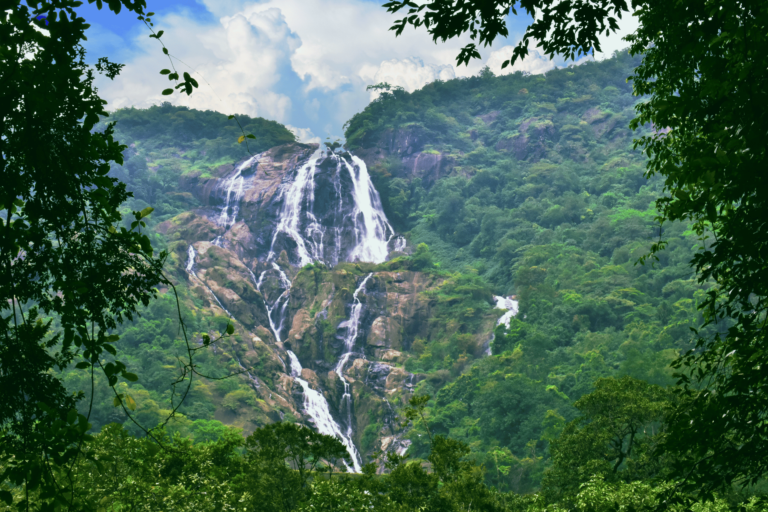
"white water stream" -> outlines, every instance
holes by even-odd
[[[235,170],[234,174],[223,183],[223,186],[226,190],[225,202],[222,211],[218,220],[218,224],[227,228],[232,226],[236,221],[237,215],[239,211],[239,203],[243,195],[244,181],[242,174],[243,169],[251,166],[260,156],[260,154],[254,156],[238,165]],[[231,205],[231,218],[230,215],[230,203]]]
[[[349,256],[348,261],[361,261],[377,263],[385,262],[388,252],[388,243],[395,232],[389,224],[382,208],[380,197],[371,180],[365,164],[359,157],[353,156],[351,158],[354,165],[350,165],[345,159],[340,158],[349,172],[353,183],[353,196],[355,204],[353,216],[356,244]]]
[[[315,175],[320,169],[319,164],[325,153],[319,149],[297,172],[292,182],[281,185],[280,197],[283,201],[278,223],[274,232],[267,261],[272,261],[275,256],[275,244],[281,234],[291,239],[296,245],[296,254],[300,267],[318,261],[335,264],[339,261],[360,261],[380,263],[387,259],[389,242],[394,238],[394,231],[383,212],[380,197],[371,180],[365,162],[356,156],[351,156],[351,162],[342,156],[330,155],[337,167],[333,182],[338,202],[335,208],[333,254],[325,255],[325,242],[326,228],[319,221],[314,211],[315,197]],[[340,174],[342,170],[347,170],[351,182],[352,210],[347,216],[353,224],[347,228],[353,230],[355,243],[346,255],[341,253],[342,237],[345,222],[344,205]]]
[[[343,374],[344,368],[350,358],[354,353],[355,343],[359,333],[360,316],[362,311],[362,305],[358,296],[361,291],[363,292],[368,281],[374,273],[369,273],[355,291],[353,295],[353,304],[350,313],[350,318],[339,326],[347,328],[344,342],[346,351],[340,358],[334,370],[343,383],[344,387],[344,392],[342,398],[342,407],[346,409],[347,419],[347,436],[351,438],[353,434],[353,428],[352,401],[350,391],[350,386]]]
[[[291,374],[296,382],[300,384],[303,390],[304,400],[303,407],[305,413],[309,415],[318,432],[337,437],[346,448],[352,460],[353,465],[346,468],[351,472],[361,472],[361,458],[352,440],[351,428],[347,428],[347,433],[343,433],[341,427],[333,418],[330,411],[329,405],[322,393],[311,388],[308,382],[301,378],[302,367],[295,353],[290,350],[286,350],[290,360]],[[265,300],[270,326],[278,342],[281,341],[281,334],[285,317],[285,311],[288,306],[291,283],[287,276],[276,263],[272,261],[272,267],[278,274],[282,290],[281,296],[271,305]],[[251,276],[257,288],[261,292],[264,277],[268,270],[264,270],[257,281],[252,271]],[[273,311],[280,311],[280,322],[276,325],[273,315]]]
[[[397,238],[383,211],[380,198],[371,180],[365,162],[353,155],[350,160],[337,155],[329,155],[337,163],[333,183],[338,203],[332,206],[333,237],[331,241],[334,248],[331,255],[325,255],[326,229],[315,215],[315,174],[320,171],[319,161],[326,154],[318,149],[297,172],[293,180],[281,185],[279,195],[283,202],[266,261],[271,267],[261,272],[258,278],[249,270],[254,284],[265,299],[269,322],[277,341],[281,341],[290,295],[291,282],[275,261],[275,246],[279,236],[285,236],[295,243],[295,255],[300,267],[327,258],[332,266],[340,261],[360,261],[378,263],[385,262],[391,242],[395,250],[405,250],[405,238]],[[304,412],[310,417],[318,432],[337,437],[345,446],[352,459],[352,467],[347,466],[349,471],[360,472],[362,459],[352,440],[353,434],[352,400],[349,384],[343,375],[344,368],[353,354],[356,339],[359,333],[362,304],[359,298],[372,274],[368,274],[354,292],[350,318],[339,326],[346,328],[345,349],[334,370],[345,386],[341,405],[346,411],[347,427],[345,433],[331,415],[329,405],[321,392],[313,389],[301,377],[302,367],[296,355],[289,350],[291,374],[304,390]],[[227,229],[236,223],[240,202],[244,194],[245,180],[241,172],[256,161],[258,155],[237,166],[234,173],[220,187],[226,190],[223,207],[216,223]],[[270,304],[262,291],[265,275],[275,272],[280,284],[281,295]],[[229,313],[209,287],[194,272],[195,250],[190,245],[187,272],[202,283],[225,312]],[[352,204],[345,213],[341,175],[345,168],[351,181]],[[354,231],[354,246],[342,255],[342,247],[344,230]],[[225,244],[220,236],[211,243],[220,247]]]
[[[337,437],[347,449],[352,461],[352,467],[347,466],[348,471],[359,473],[361,470],[361,458],[351,438],[351,436],[342,432],[338,424],[334,421],[329,409],[328,403],[323,395],[318,391],[312,389],[307,382],[301,378],[302,367],[296,355],[292,351],[286,350],[290,359],[291,373],[294,379],[302,386],[304,394],[304,408],[307,413],[312,419],[317,431],[323,434]]]
[[[281,194],[284,199],[279,222],[274,232],[270,252],[267,259],[271,261],[275,256],[273,248],[279,234],[283,233],[292,239],[296,244],[297,256],[302,267],[320,258],[316,253],[310,254],[305,241],[300,231],[301,216],[304,197],[308,194],[311,199],[308,206],[314,205],[314,176],[316,165],[323,153],[318,149],[305,165],[300,168],[293,182],[286,188],[281,188]],[[314,220],[314,215],[308,207],[306,211]],[[318,244],[313,244],[312,249],[316,249]],[[322,246],[322,233],[319,245]]]
[[[507,310],[497,321],[497,326],[503,324],[508,328],[509,328],[512,317],[516,316],[519,310],[519,302],[511,297],[498,296],[494,296],[494,300],[496,301],[496,309]],[[492,351],[491,346],[492,341],[496,338],[494,334],[488,342],[488,346],[486,350],[486,355],[491,355]]]

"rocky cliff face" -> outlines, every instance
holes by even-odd
[[[216,177],[189,179],[182,185],[205,206],[171,219],[158,227],[168,240],[179,277],[185,279],[196,307],[205,315],[231,318],[236,325],[236,340],[230,353],[258,396],[263,414],[254,418],[252,425],[282,419],[289,414],[321,431],[338,436],[346,443],[357,468],[374,449],[402,451],[409,445],[395,419],[395,410],[404,404],[416,383],[424,376],[405,370],[404,363],[415,342],[429,340],[436,298],[428,292],[439,289],[446,277],[399,269],[383,262],[408,250],[406,241],[396,235],[388,222],[362,160],[350,154],[330,154],[312,146],[294,144],[273,149],[232,166],[223,166],[215,171]],[[470,333],[477,355],[482,355],[495,320],[495,313],[474,333]],[[234,417],[220,416],[235,422]]]

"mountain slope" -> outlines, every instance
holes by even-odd
[[[378,448],[425,456],[427,437],[418,425],[404,431],[395,418],[412,392],[430,394],[431,430],[466,441],[496,486],[520,490],[535,488],[546,465],[548,443],[574,414],[572,404],[601,376],[627,374],[664,385],[672,380],[666,364],[688,345],[688,327],[697,321],[695,300],[704,290],[693,281],[688,262],[698,241],[683,225],[664,226],[670,246],[655,265],[634,265],[659,233],[652,202],[662,192],[660,182],[643,178],[643,157],[633,151],[628,124],[636,99],[625,81],[635,61],[621,54],[604,62],[550,72],[545,76],[483,76],[432,84],[412,94],[397,91],[374,102],[349,122],[346,152],[334,154],[294,142],[292,134],[275,123],[249,119],[260,153],[247,154],[223,116],[167,106],[116,112],[118,138],[129,145],[125,166],[112,170],[137,194],[130,207],[156,206],[150,228],[155,246],[170,251],[167,271],[179,288],[183,315],[195,340],[219,333],[232,321],[236,333],[211,350],[198,352],[201,372],[213,378],[244,371],[236,379],[197,379],[171,428],[204,440],[222,428],[216,421],[250,430],[272,421],[298,421],[343,438],[357,463],[365,463]],[[165,292],[137,321],[121,330],[121,350],[140,381],[129,389],[138,402],[138,418],[148,426],[161,419],[170,402],[176,355],[182,355],[172,296]],[[95,425],[124,420],[110,405],[111,397],[97,396]],[[89,387],[80,375],[68,376],[73,390]]]

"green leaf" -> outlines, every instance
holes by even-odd
[[[234,119],[236,117],[233,115],[229,115],[228,118],[230,120]]]
[[[172,72],[168,69],[164,69],[160,71],[161,76],[162,75],[167,75],[171,73]]]
[[[168,55],[168,53],[169,53],[167,48],[163,47],[163,49],[162,49],[164,54]]]
[[[234,328],[233,324],[229,323],[226,328],[226,332],[228,335],[232,335],[234,332]]]
[[[121,396],[123,395],[118,395],[114,397],[113,402],[113,406],[116,407],[120,406],[121,404]]]
[[[136,410],[137,405],[135,401],[130,395],[126,395],[125,398],[125,404],[128,409],[132,411]]]
[[[173,89],[169,88],[162,91],[162,95],[169,95],[173,94]]]
[[[113,355],[116,355],[116,349],[111,345],[107,344],[103,345],[103,346],[106,351]]]
[[[136,374],[128,372],[123,372],[122,375],[125,379],[131,382],[135,382],[138,381],[138,377]]]
[[[161,30],[157,33],[156,38],[160,39],[159,38],[165,33],[163,32],[165,31]]]
[[[207,346],[210,344],[211,340],[209,335],[205,334],[204,334],[202,338],[203,339],[203,343],[206,347]]]
[[[12,505],[13,501],[13,497],[11,493],[11,492],[4,490],[0,490],[0,500],[1,500],[8,505]]]
[[[154,208],[149,206],[139,212],[140,218],[144,218],[150,215],[154,210]]]
[[[247,134],[246,137],[252,139],[256,139],[255,135],[251,134]]]
[[[83,369],[91,367],[91,363],[85,361],[81,361],[75,365],[75,368],[79,369]]]

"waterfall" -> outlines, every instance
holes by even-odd
[[[398,236],[394,239],[393,244],[393,251],[396,252],[405,252],[406,246],[407,246],[407,242],[405,238],[401,236]]]
[[[198,277],[194,271],[194,263],[196,252],[191,244],[188,249],[188,261],[186,267],[186,271],[201,283],[208,291],[222,310],[226,313],[229,318],[233,318],[232,317],[231,313],[226,309],[218,298],[208,285]]]
[[[328,403],[323,395],[309,386],[308,382],[301,378],[302,367],[297,357],[291,350],[287,350],[290,361],[291,373],[293,377],[302,387],[304,396],[304,408],[306,413],[311,417],[318,432],[338,438],[346,448],[352,460],[353,467],[347,466],[348,471],[359,473],[361,470],[361,458],[349,434],[344,434],[331,415]]]
[[[194,262],[196,254],[194,249],[191,244],[188,249],[188,261],[186,267],[186,271],[192,275],[192,276],[197,277],[194,271]]]
[[[348,261],[361,261],[377,263],[381,263],[385,261],[388,254],[387,245],[394,232],[389,224],[383,211],[379,195],[372,183],[365,164],[359,157],[351,156],[354,165],[350,165],[346,160],[342,158],[352,180],[354,205],[353,216],[356,244],[348,256]]]
[[[258,281],[250,268],[248,271],[257,289],[264,298],[265,306],[267,310],[270,327],[278,342],[282,342],[281,334],[284,327],[285,312],[289,303],[291,283],[287,276],[275,262],[272,262],[272,268],[277,271],[281,286],[282,291],[275,302],[270,304],[268,300],[264,295],[262,291],[263,280],[268,270],[263,271],[260,275]],[[272,313],[276,311],[279,313],[279,322],[276,323]]]
[[[300,230],[302,206],[304,202],[305,195],[309,194],[308,207],[314,204],[314,174],[316,165],[323,152],[317,150],[305,165],[301,167],[290,186],[281,188],[281,196],[284,200],[279,222],[274,232],[269,254],[267,259],[271,261],[274,257],[274,246],[279,234],[283,233],[295,242],[299,260],[299,266],[304,266],[311,263],[316,259],[320,259],[316,253],[310,254]],[[322,234],[318,245],[322,246]],[[316,249],[317,243],[311,248]],[[311,214],[310,210],[306,210]]]
[[[291,260],[302,266],[318,261],[334,265],[341,261],[360,261],[380,263],[386,260],[390,243],[395,239],[395,234],[383,211],[379,194],[373,185],[365,163],[356,156],[345,157],[333,154],[326,156],[319,149],[299,168],[291,181],[287,181],[281,185],[278,198],[282,201],[277,223],[272,235],[267,261],[272,261],[281,249],[280,244],[286,239],[290,239]],[[317,212],[315,205],[316,192],[323,200]],[[329,163],[335,163],[335,172],[329,167]],[[399,239],[394,247],[401,247]]]
[[[346,468],[351,472],[361,472],[361,458],[352,440],[351,427],[347,429],[347,434],[343,433],[340,426],[336,423],[331,414],[329,406],[324,396],[318,391],[311,388],[306,380],[301,379],[302,367],[296,355],[290,350],[286,350],[290,360],[291,375],[302,386],[304,397],[304,412],[310,416],[317,430],[321,433],[337,437],[345,446],[353,461],[353,466]],[[281,334],[290,292],[291,283],[287,276],[277,264],[272,261],[272,269],[276,271],[281,284],[282,293],[271,306],[265,297],[265,303],[271,328],[278,342],[281,341]],[[261,292],[264,277],[268,270],[262,272],[257,281],[255,275],[249,270],[251,276],[257,288]],[[280,322],[276,325],[273,314],[277,309],[280,313]]]
[[[508,329],[512,318],[518,313],[519,307],[518,301],[511,297],[495,296],[493,297],[496,302],[496,309],[501,309],[506,310],[506,313],[499,318],[497,322],[497,326],[503,323]]]
[[[340,358],[334,370],[342,381],[344,386],[344,392],[342,398],[342,407],[346,408],[347,420],[347,436],[351,437],[353,434],[352,423],[353,425],[352,408],[352,403],[349,384],[343,375],[344,368],[354,351],[355,344],[359,331],[360,316],[362,311],[362,305],[358,296],[361,291],[363,291],[369,279],[372,277],[373,273],[369,273],[355,291],[353,295],[353,304],[350,313],[350,319],[340,325],[347,328],[344,340],[345,352]]]
[[[260,153],[243,162],[237,166],[233,175],[223,182],[223,188],[226,188],[225,202],[218,220],[218,224],[226,228],[231,227],[236,221],[237,214],[239,210],[239,202],[243,195],[244,179],[242,172],[246,167],[250,167],[260,157]],[[230,210],[230,203],[232,204],[231,211],[231,221],[229,216]]]
[[[497,326],[503,324],[508,328],[512,317],[516,316],[519,310],[519,302],[511,297],[498,296],[494,296],[494,300],[496,301],[496,309],[507,310],[497,321]],[[486,354],[490,356],[492,353],[491,344],[495,338],[495,333],[487,342]]]

